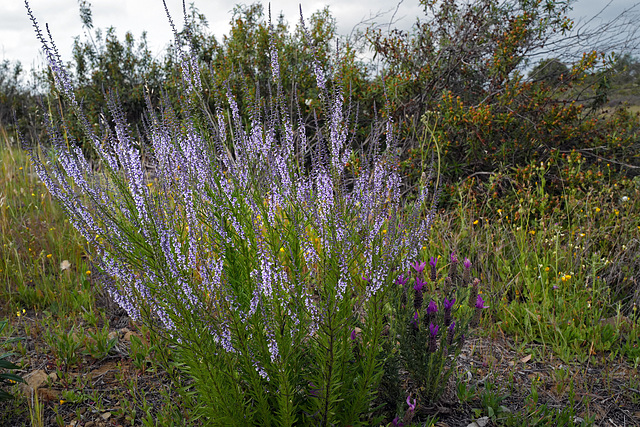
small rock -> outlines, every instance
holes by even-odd
[[[95,427],[96,425],[96,423],[92,421],[90,421],[86,423],[84,427]]]
[[[480,427],[484,427],[488,425],[489,421],[489,417],[485,416],[486,417],[482,417],[476,420],[477,425]]]
[[[24,378],[28,386],[34,389],[39,387],[46,382],[49,377],[43,370],[36,370],[26,375]]]
[[[101,418],[106,421],[107,420],[111,417],[111,412],[106,412],[102,414],[101,413]]]
[[[59,391],[47,388],[40,388],[42,389],[38,389],[39,397],[42,402],[58,402],[60,399],[60,393]]]

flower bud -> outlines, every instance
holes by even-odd
[[[465,258],[464,262],[463,263],[463,275],[462,277],[463,285],[467,285],[470,281],[471,268],[472,264],[468,258]]]
[[[436,267],[438,259],[437,257],[431,257],[429,263],[431,267],[430,278],[434,284],[437,280],[437,272]]]
[[[468,302],[469,307],[474,308],[478,294],[479,290],[478,290],[480,282],[479,278],[475,278],[472,283],[470,287],[470,290]]]

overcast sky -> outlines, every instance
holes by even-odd
[[[379,13],[385,13],[377,19],[377,23],[389,22],[393,15],[398,22],[394,27],[408,29],[423,12],[416,0],[404,0],[400,2],[385,0],[315,0],[311,1],[289,0],[276,0],[271,2],[272,13],[276,17],[281,10],[292,28],[299,18],[298,6],[301,2],[306,17],[328,4],[337,22],[339,34],[347,34],[361,21]],[[161,0],[91,0],[94,27],[104,29],[114,25],[120,38],[128,30],[137,38],[146,30],[151,50],[160,55],[172,37]],[[19,0],[0,0],[0,59],[20,60],[25,68],[40,64],[39,46],[37,42],[23,2]],[[30,5],[41,27],[47,22],[65,62],[71,59],[71,47],[75,36],[81,35],[83,31],[78,12],[78,0],[31,0]],[[196,0],[195,5],[207,16],[210,30],[219,38],[228,32],[233,5],[239,2],[249,4],[252,0],[241,1],[215,0]],[[575,19],[590,17],[602,10],[603,0],[576,0],[571,17]],[[613,0],[600,19],[605,20],[613,18],[623,10],[634,5],[637,0]],[[181,22],[182,10],[182,0],[165,0],[176,23]]]

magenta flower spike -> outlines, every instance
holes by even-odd
[[[404,274],[401,274],[396,280],[396,284],[404,287],[408,282],[409,276],[405,277]]]
[[[411,394],[409,394],[406,400],[406,402],[409,407],[409,411],[415,411],[416,405],[416,399],[414,398],[412,402],[411,399]]]
[[[471,273],[471,266],[472,266],[471,262],[467,257],[463,262],[463,275],[462,279],[463,281],[463,285],[467,285],[470,281]]]
[[[484,304],[484,301],[481,296],[482,295],[478,295],[477,298],[475,306],[475,312],[471,322],[472,327],[476,327],[479,323],[481,315],[483,309],[487,308],[489,307]]]
[[[448,328],[448,332],[446,342],[447,342],[447,346],[451,346],[453,342],[454,335],[454,331],[456,323],[454,320],[449,326]]]
[[[439,326],[432,323],[429,326],[430,335],[435,338],[437,335],[439,330]]]
[[[430,275],[430,279],[435,283],[437,279],[437,272],[436,267],[438,259],[437,257],[431,257],[429,263],[431,267]]]
[[[423,294],[422,290],[424,286],[425,283],[421,281],[419,277],[416,277],[416,282],[414,286],[414,292],[415,290],[414,299],[414,307],[417,312],[421,309],[423,302]]]
[[[428,315],[432,315],[436,313],[438,310],[437,306],[435,302],[436,301],[431,300],[427,308],[427,313]]]
[[[419,316],[417,311],[414,313],[413,320],[411,323],[416,331],[420,327],[418,326],[418,322]]]
[[[445,326],[449,326],[450,325],[452,320],[451,316],[451,312],[452,308],[454,305],[456,300],[453,297],[450,301],[446,298],[445,297],[443,304],[444,318],[444,322]]]
[[[429,351],[430,353],[434,353],[437,349],[437,336],[439,328],[438,324],[434,326],[432,322],[429,326],[430,337],[429,338]]]
[[[443,304],[444,311],[450,311],[454,305],[456,300],[457,299],[453,298],[450,300],[449,300],[446,298],[445,297]]]
[[[426,262],[420,262],[422,263],[417,262],[413,264],[412,265],[417,274],[421,274],[426,266]]]

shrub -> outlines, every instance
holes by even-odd
[[[407,154],[403,159],[403,169],[415,182],[419,177],[416,167],[423,157],[416,137],[425,129],[435,130],[433,143],[425,148],[437,147],[442,154],[444,175],[451,181],[476,174],[481,175],[550,158],[554,150],[589,149],[597,150],[599,156],[610,158],[619,156],[606,141],[613,134],[608,131],[621,117],[597,118],[595,114],[606,100],[614,58],[595,51],[586,52],[569,65],[555,60],[542,61],[527,77],[525,71],[541,48],[568,45],[571,41],[568,35],[573,23],[565,15],[570,5],[565,2],[479,0],[463,4],[454,0],[440,1],[421,1],[427,18],[418,21],[411,32],[392,31],[388,36],[379,31],[368,33],[371,43],[386,67],[385,82],[394,89],[388,91],[391,102],[397,109],[407,137]],[[629,117],[618,136],[624,141],[636,139],[637,127]]]
[[[423,184],[415,203],[406,209],[401,199],[393,126],[373,127],[371,155],[360,160],[359,169],[348,169],[355,126],[336,74],[333,86],[319,61],[313,62],[321,116],[311,136],[298,114],[297,124],[289,114],[280,77],[279,52],[272,37],[270,45],[270,98],[251,97],[247,116],[242,115],[230,86],[211,113],[202,99],[200,64],[189,54],[179,50],[182,97],[172,102],[167,96],[155,107],[147,95],[149,153],[142,153],[131,133],[116,94],[112,91],[106,100],[114,121],[97,132],[82,112],[68,74],[57,57],[53,42],[45,40],[32,13],[27,6],[61,97],[100,161],[100,170],[93,170],[71,136],[65,133],[69,114],[48,115],[45,122],[51,144],[50,156],[40,157],[32,150],[34,168],[90,245],[93,258],[117,282],[107,290],[132,318],[146,323],[178,351],[176,356],[198,392],[201,414],[211,423],[222,425],[320,424],[367,425],[374,423],[373,401],[384,369],[383,334],[390,311],[386,298],[396,274],[418,256],[417,249],[427,237],[434,211],[427,206],[427,190]],[[144,171],[143,154],[153,162],[153,175]]]

